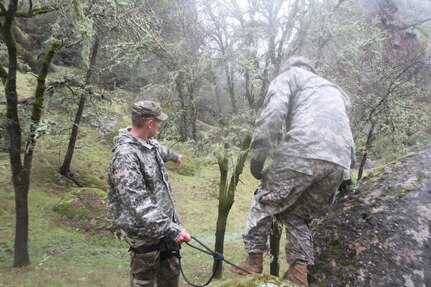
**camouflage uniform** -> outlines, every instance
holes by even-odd
[[[272,81],[264,102],[264,107],[257,120],[251,144],[252,160],[262,163],[269,154],[275,159],[268,168],[262,172],[262,181],[256,192],[251,205],[246,228],[243,235],[246,252],[251,253],[268,251],[267,240],[271,227],[273,217],[278,214],[283,218],[286,229],[286,257],[289,264],[297,263],[313,264],[313,251],[312,238],[309,225],[312,220],[325,215],[329,210],[338,187],[342,183],[344,170],[349,170],[354,161],[354,144],[349,124],[348,114],[350,107],[349,97],[342,89],[314,73],[314,69],[304,68],[304,64],[308,66],[307,59],[295,57],[288,60],[281,74]],[[286,132],[276,145],[283,122],[286,126]]]
[[[161,261],[160,255],[166,248],[170,248],[172,244],[162,244],[160,250],[142,254],[138,254],[132,251],[130,252],[131,262],[130,266],[131,268],[131,274],[130,278],[131,282],[131,286],[155,286],[155,282],[160,287],[177,287],[180,274],[179,263],[178,258],[174,256]]]
[[[163,239],[163,243],[158,250],[143,254],[137,254],[131,251],[131,286],[155,286],[156,281],[158,286],[178,286],[179,272],[178,260],[175,256],[163,261],[160,260],[160,252],[172,245],[182,229],[179,225],[166,169],[164,163],[169,160],[178,161],[177,155],[153,139],[145,141],[130,134],[129,129],[122,129],[114,141],[113,156],[109,169],[108,209],[113,219],[122,229],[131,247],[147,246],[157,244]]]

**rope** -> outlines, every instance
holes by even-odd
[[[187,242],[185,243],[190,247],[208,255],[212,256],[216,262],[216,265],[211,276],[205,284],[201,285],[190,282],[186,276],[185,276],[181,263],[181,257],[179,252],[179,248],[178,246],[177,252],[177,256],[179,260],[180,270],[181,273],[186,283],[194,287],[204,287],[208,285],[212,280],[214,278],[215,274],[219,267],[221,261],[223,261],[232,266],[248,274],[252,274],[252,273],[236,265],[229,261],[224,258],[223,254],[220,253],[212,250],[206,245],[202,242],[196,238],[192,236],[191,238],[202,246],[204,249],[201,248],[193,245]]]

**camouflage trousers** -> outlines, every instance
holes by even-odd
[[[327,161],[293,158],[285,156],[277,159],[264,171],[261,183],[255,193],[249,212],[246,228],[243,235],[245,249],[247,253],[268,251],[267,241],[272,225],[274,216],[281,217],[285,225],[286,235],[285,250],[287,263],[292,264],[297,262],[309,265],[314,265],[313,239],[309,226],[312,220],[326,215],[335,199],[335,194],[343,179],[343,168]]]
[[[153,286],[162,287],[178,287],[180,272],[178,257],[173,256],[167,259],[160,260],[160,251],[164,251],[167,246],[161,246],[161,250],[142,254],[138,254],[132,251],[130,252],[131,260],[131,269],[130,278],[132,287],[155,287]]]

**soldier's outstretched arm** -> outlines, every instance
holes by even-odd
[[[115,160],[112,166],[112,178],[117,188],[120,198],[129,211],[141,225],[142,229],[153,236],[158,238],[165,237],[169,239],[175,240],[181,232],[182,228],[163,213],[159,209],[150,198],[141,173],[138,158],[136,154],[129,152],[119,152],[116,156]]]
[[[167,147],[163,145],[157,141],[153,139],[154,143],[156,144],[162,158],[164,162],[170,161],[177,162],[181,160],[180,155],[179,155]]]

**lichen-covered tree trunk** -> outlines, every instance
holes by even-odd
[[[197,111],[195,103],[195,85],[194,81],[190,80],[188,86],[188,91],[189,109],[189,113],[188,111],[189,117],[189,124],[191,128],[191,133],[192,139],[196,141],[197,139],[197,124],[196,126],[197,118]]]
[[[176,87],[178,93],[181,110],[180,111],[180,121],[179,125],[180,139],[182,141],[186,141],[188,138],[188,131],[187,110],[186,100],[185,83],[185,71],[180,70],[182,71],[179,71],[175,79]]]
[[[249,135],[243,139],[241,150],[238,156],[237,162],[233,170],[234,170],[229,183],[228,182],[229,161],[226,147],[224,152],[218,156],[218,163],[220,172],[219,201],[218,214],[215,238],[215,251],[223,255],[224,247],[224,241],[227,221],[230,210],[234,202],[235,191],[239,181],[239,177],[242,173],[249,149],[251,140],[251,136]],[[215,277],[220,277],[222,272],[222,261],[218,262],[214,259],[213,268],[213,272],[215,273]]]
[[[233,114],[238,112],[237,104],[236,103],[235,88],[235,84],[233,78],[233,74],[234,72],[232,68],[230,70],[229,67],[229,62],[228,64],[226,60],[225,63],[225,72],[230,100]]]
[[[178,93],[179,100],[181,109],[180,112],[180,120],[179,125],[180,141],[186,141],[189,139],[197,140],[197,127],[196,123],[197,119],[197,110],[195,102],[195,87],[196,83],[190,73],[184,70],[180,70],[177,75],[175,79],[176,89]]]
[[[247,68],[244,76],[245,78],[245,96],[246,98],[250,109],[254,109],[255,107],[255,101],[253,91],[253,87],[250,75],[250,69]]]
[[[371,147],[373,139],[375,126],[376,123],[373,121],[371,124],[367,137],[364,149],[358,171],[358,182],[363,176],[363,172],[366,162],[368,155],[368,153]]]
[[[70,173],[70,169],[71,163],[73,156],[80,124],[82,117],[86,101],[86,96],[85,91],[80,97],[78,107],[73,125],[67,151],[62,165],[59,170],[59,173],[66,176]],[[96,33],[91,52],[90,58],[89,65],[86,72],[85,81],[85,86],[88,86],[90,83],[92,74],[96,60],[99,47],[99,35],[100,34]]]
[[[16,214],[16,227],[14,253],[14,267],[24,266],[30,264],[30,261],[28,253],[28,228],[29,224],[28,215],[28,196],[33,155],[36,143],[36,131],[39,125],[42,114],[43,103],[44,99],[43,97],[46,88],[45,83],[46,77],[48,73],[48,68],[56,49],[60,47],[60,42],[56,42],[51,45],[44,58],[37,79],[37,83],[33,105],[31,118],[30,129],[28,136],[24,154],[24,162],[23,167],[19,172],[19,176],[13,175],[13,180],[15,192]]]
[[[18,112],[18,100],[16,80],[17,68],[17,47],[12,27],[18,7],[18,0],[10,0],[7,9],[1,1],[0,4],[1,11],[5,19],[1,26],[3,39],[6,45],[8,54],[8,70],[6,71],[2,65],[0,68],[0,74],[5,88],[5,92],[7,109],[6,115],[7,119],[7,125],[6,129],[9,137],[9,154],[11,166],[12,179],[15,195],[15,212],[16,216],[14,254],[14,260],[13,267],[19,267],[29,265],[30,261],[28,250],[28,229],[29,225],[28,208],[28,196],[30,180],[30,174],[34,149],[36,142],[36,131],[39,124],[42,113],[43,101],[43,97],[45,89],[45,81],[49,66],[55,51],[61,45],[55,42],[50,46],[43,59],[42,65],[37,77],[37,84],[31,117],[30,129],[24,154],[24,159],[22,162],[21,153],[21,146],[22,130],[20,124]]]

